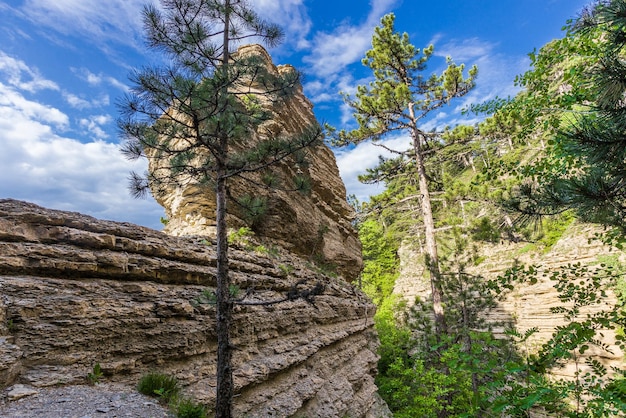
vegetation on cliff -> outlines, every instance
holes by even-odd
[[[626,373],[623,368],[610,370],[589,351],[610,349],[599,340],[604,330],[616,330],[616,346],[624,348],[623,265],[616,258],[593,267],[572,263],[551,271],[538,266],[514,265],[498,278],[486,279],[475,273],[484,259],[478,251],[482,243],[527,242],[531,249],[548,251],[574,221],[591,221],[608,228],[599,238],[620,248],[624,241],[626,200],[624,100],[626,81],[624,61],[626,1],[614,0],[594,3],[580,18],[568,25],[566,36],[531,54],[532,68],[516,81],[525,89],[514,98],[475,106],[474,110],[489,111],[492,115],[478,126],[463,126],[428,133],[429,142],[422,175],[429,180],[437,242],[440,249],[441,298],[447,329],[443,334],[429,313],[434,300],[419,300],[410,308],[391,291],[400,266],[396,251],[404,240],[426,249],[423,213],[415,209],[423,195],[411,167],[397,164],[398,159],[386,160],[363,176],[362,180],[383,179],[388,189],[365,204],[356,203],[365,261],[361,284],[379,306],[376,321],[381,340],[378,386],[396,416],[527,416],[538,409],[552,416],[583,417],[625,416],[626,410]],[[516,331],[512,323],[502,324],[485,321],[486,314],[509,292],[545,279],[554,284],[560,303],[550,311],[566,325],[558,326],[550,338],[531,351],[522,349],[538,330]],[[558,378],[549,373],[569,362],[577,365],[573,378]],[[614,293],[622,302],[605,304]]]

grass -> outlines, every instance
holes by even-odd
[[[142,377],[138,384],[137,388],[140,393],[150,396],[159,398],[159,401],[168,405],[175,414],[177,418],[207,418],[207,411],[204,406],[195,402],[191,399],[180,396],[181,388],[176,378],[162,373],[152,372]]]
[[[182,398],[176,402],[173,409],[175,413],[177,418],[207,418],[207,413],[206,409],[203,405],[196,403],[192,400],[187,398]]]
[[[138,384],[137,390],[141,393],[150,396],[158,398],[164,402],[168,403],[179,396],[180,391],[180,387],[176,378],[175,377],[160,373],[152,372],[142,377]]]

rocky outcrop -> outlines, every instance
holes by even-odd
[[[593,266],[612,258],[626,264],[626,254],[592,239],[599,230],[591,225],[574,223],[557,243],[547,252],[536,246],[525,242],[516,243],[508,242],[500,244],[483,244],[480,249],[483,261],[469,271],[490,280],[502,274],[516,261],[526,266],[535,265],[546,271],[556,271],[564,265],[577,263]],[[529,339],[525,347],[520,348],[535,351],[541,343],[547,341],[558,326],[564,325],[564,320],[558,315],[551,312],[550,308],[562,305],[553,281],[539,274],[537,283],[533,285],[518,285],[497,308],[486,313],[487,318],[496,323],[506,323],[514,325],[516,329],[522,333],[533,327],[538,331]],[[417,296],[427,299],[431,297],[430,284],[424,273],[420,249],[409,240],[402,243],[399,253],[401,263],[399,276],[394,287],[394,293],[403,298],[410,305]],[[586,355],[595,357],[608,367],[612,366],[623,367],[624,354],[615,343],[615,332],[603,329],[603,342],[608,345],[609,351],[593,348],[586,352]],[[569,363],[565,367],[551,371],[554,375],[567,378],[575,376],[577,364]],[[590,308],[583,308],[582,315],[599,311],[616,302],[615,295],[610,294],[603,305],[595,305]],[[495,329],[496,333],[501,333],[505,329]]]
[[[294,168],[293,164],[281,164],[275,167],[279,183],[288,184],[296,174],[296,170],[302,170],[301,174],[310,179],[312,189],[308,195],[276,189],[271,191],[267,213],[255,228],[256,235],[274,241],[278,245],[302,256],[315,257],[336,268],[339,274],[351,282],[357,277],[362,268],[361,247],[355,231],[350,222],[354,210],[346,203],[346,190],[339,173],[333,152],[324,144],[307,149],[307,167]],[[202,235],[215,237],[215,196],[212,187],[202,187],[196,182],[188,182],[182,185],[167,187],[165,191],[153,189],[155,198],[165,209],[168,220],[163,232],[178,236]],[[272,116],[270,120],[262,124],[249,142],[257,141],[269,132],[278,137],[296,137],[318,125],[312,110],[313,106],[299,87],[292,96],[271,101],[259,97],[261,104]],[[262,58],[268,72],[274,74],[295,71],[291,66],[275,66],[267,52],[259,45],[247,45],[239,48],[237,55],[256,55]],[[239,181],[233,177],[229,187],[239,195],[259,196],[269,194],[266,190],[249,182]],[[229,224],[232,228],[246,223],[237,216],[236,205],[231,204],[229,210]],[[150,159],[149,171],[162,170],[164,165],[157,159]],[[249,87],[253,92],[257,86],[253,83]]]
[[[98,220],[81,214],[48,210],[34,205],[12,200],[0,200],[0,388],[16,383],[39,387],[83,382],[96,363],[100,364],[107,380],[135,385],[140,376],[150,371],[158,371],[176,376],[185,385],[185,391],[201,402],[211,405],[215,395],[216,339],[213,305],[193,303],[202,291],[215,287],[215,256],[212,243],[206,240],[171,237],[153,230],[129,224]],[[232,279],[249,301],[266,301],[281,298],[297,286],[299,290],[322,284],[324,292],[310,300],[299,298],[268,306],[238,305],[235,309],[232,333],[234,346],[235,416],[258,417],[372,417],[385,416],[385,406],[380,404],[373,378],[376,368],[377,338],[373,329],[374,306],[365,296],[346,282],[314,272],[299,259],[286,253],[272,257],[233,247],[230,253]]]

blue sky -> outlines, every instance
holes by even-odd
[[[141,12],[144,0],[0,0],[0,197],[26,200],[48,207],[82,212],[100,218],[131,222],[160,229],[159,219],[165,212],[152,199],[138,200],[131,198],[126,188],[129,170],[145,171],[145,162],[128,162],[120,155],[115,121],[117,114],[115,103],[128,88],[127,76],[130,70],[152,62],[152,54],[143,47]],[[427,68],[427,74],[440,70],[446,55],[458,62],[480,67],[477,86],[470,94],[433,115],[425,124],[431,128],[477,121],[474,116],[460,116],[460,109],[469,103],[478,103],[490,98],[515,94],[514,78],[529,68],[528,53],[563,34],[561,28],[567,19],[575,17],[588,0],[250,0],[260,15],[283,26],[286,33],[285,42],[270,51],[276,64],[292,64],[304,73],[304,90],[314,104],[317,118],[341,128],[349,128],[352,122],[348,109],[342,104],[339,91],[352,92],[358,84],[366,84],[370,75],[359,62],[369,48],[373,30],[385,13],[395,12],[397,30],[409,33],[413,44],[421,49],[433,42],[436,55]],[[355,176],[376,163],[381,150],[369,144],[346,150],[335,150],[339,167],[349,194],[355,194],[362,200],[383,189],[359,184]],[[409,144],[404,136],[388,138],[388,144],[403,149]]]

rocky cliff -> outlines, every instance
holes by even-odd
[[[554,246],[547,251],[528,243],[504,242],[500,244],[483,244],[479,250],[484,261],[471,269],[472,273],[480,275],[488,279],[496,277],[512,266],[515,260],[524,265],[537,265],[548,271],[554,271],[567,264],[579,263],[590,266],[597,265],[609,259],[618,260],[622,263],[626,263],[626,254],[592,239],[599,229],[590,225],[574,223]],[[495,322],[504,322],[512,324],[522,333],[531,328],[536,327],[538,331],[529,341],[525,349],[536,350],[540,343],[549,339],[556,328],[564,323],[563,319],[551,312],[549,308],[561,305],[553,282],[546,277],[539,276],[536,285],[518,285],[496,309],[485,314]],[[430,283],[424,276],[424,266],[419,260],[423,258],[418,248],[411,244],[411,240],[405,240],[399,251],[399,256],[401,261],[399,277],[394,288],[395,293],[411,304],[417,296],[430,299]],[[610,352],[593,348],[586,353],[597,358],[607,366],[623,367],[624,354],[615,344],[615,332],[603,330],[604,342],[608,345]],[[561,369],[554,370],[552,374],[569,378],[573,377],[576,371],[576,365],[572,363]],[[615,296],[610,294],[607,303],[616,303]],[[597,305],[587,312],[596,311],[605,307]]]
[[[362,267],[360,243],[350,221],[353,211],[346,201],[346,190],[339,174],[334,154],[324,144],[307,149],[307,166],[298,169],[311,180],[311,191],[307,195],[275,189],[268,196],[269,205],[267,213],[255,228],[257,235],[275,242],[280,246],[302,256],[319,258],[329,265],[333,265],[342,276],[350,281],[357,277]],[[212,187],[202,187],[196,182],[188,182],[183,185],[167,187],[165,191],[153,189],[156,200],[164,207],[169,220],[163,231],[169,234],[179,236],[198,235],[215,236],[215,196]],[[253,143],[266,136],[268,132],[277,137],[293,137],[301,135],[318,124],[313,112],[313,106],[299,87],[293,95],[270,101],[259,98],[264,109],[271,115],[271,119],[263,123],[248,141]],[[295,71],[291,66],[275,66],[267,52],[259,45],[247,45],[239,48],[235,55],[257,55],[269,73],[274,74]],[[230,188],[240,195],[265,196],[268,191],[249,182],[231,179]],[[286,183],[296,175],[294,164],[285,163],[274,167],[279,183]],[[241,226],[246,223],[238,217],[235,205],[231,205],[229,211],[229,226]],[[163,163],[151,158],[149,171],[163,170]],[[253,91],[263,88],[252,82],[247,87]]]
[[[188,238],[171,237],[159,232],[129,224],[98,220],[81,214],[48,210],[28,203],[0,199],[0,389],[17,382],[39,387],[83,382],[96,363],[101,365],[106,379],[133,385],[148,371],[159,371],[176,376],[185,386],[185,391],[203,403],[212,404],[215,389],[216,343],[214,311],[211,305],[193,303],[203,290],[215,287],[215,254],[211,241]],[[298,258],[285,253],[272,257],[233,247],[230,254],[232,279],[249,301],[267,301],[281,298],[295,288],[301,290],[318,285],[323,286],[324,292],[310,300],[299,298],[268,306],[240,305],[235,308],[233,336],[234,346],[235,416],[260,417],[378,417],[387,414],[378,400],[373,378],[376,368],[377,338],[373,330],[374,305],[344,280],[328,277],[312,270]]]

